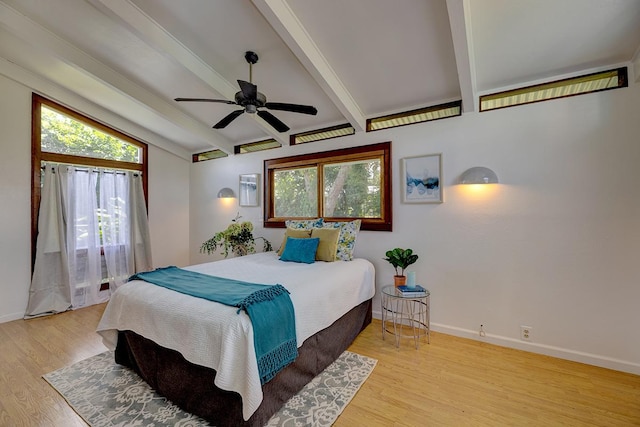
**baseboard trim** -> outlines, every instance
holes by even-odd
[[[431,323],[431,327],[433,331],[446,334],[505,347],[541,354],[558,358],[605,368],[633,374],[640,375],[640,364],[596,354],[589,353],[548,345],[538,343],[524,342],[520,340],[502,336],[487,333],[485,337],[480,337],[477,331],[465,329],[437,323]],[[377,319],[381,319],[381,311],[373,311],[373,317]]]
[[[13,313],[1,316],[0,317],[0,323],[3,323],[24,318],[24,312],[22,313]]]

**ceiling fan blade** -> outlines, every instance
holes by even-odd
[[[245,112],[242,108],[241,110],[236,110],[232,112],[226,116],[212,127],[215,129],[222,129],[226,127],[228,125],[240,115]]]
[[[267,111],[259,110],[257,112],[258,116],[265,120],[269,124],[273,127],[279,132],[287,132],[290,128],[285,124],[273,115]]]
[[[275,110],[288,111],[298,113],[313,115],[317,115],[317,109],[313,106],[294,104],[286,103],[268,102],[264,104],[267,109]]]
[[[175,101],[180,102],[209,102],[218,103],[233,104],[237,104],[233,101],[220,99],[197,98],[175,98]]]
[[[257,86],[249,82],[248,82],[241,80],[237,80],[238,83],[245,99],[247,100],[251,100],[256,99],[257,95]]]

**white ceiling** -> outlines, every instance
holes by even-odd
[[[255,115],[244,114],[221,131],[210,127],[238,107],[226,104],[174,102],[175,97],[233,98],[238,89],[236,79],[249,80],[249,67],[244,58],[245,51],[256,51],[261,59],[253,68],[253,81],[269,101],[313,105],[319,110],[316,116],[279,111],[271,111],[295,133],[349,122],[359,131],[364,131],[366,118],[462,99],[464,112],[477,111],[478,95],[505,88],[637,62],[640,55],[640,0],[180,0],[0,0],[0,72],[33,88],[36,81],[63,88],[153,132],[188,153],[220,148],[231,153],[234,145],[273,137],[288,145],[288,133],[280,134]]]

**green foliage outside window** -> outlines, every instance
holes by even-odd
[[[279,171],[275,172],[274,187],[275,198],[274,199],[276,216],[281,217],[318,217],[317,186],[317,167],[307,167],[295,169]]]
[[[323,167],[324,210],[318,213],[317,198],[317,182],[318,171],[317,167],[308,167],[277,171],[275,175],[274,185],[275,195],[275,216],[280,217],[316,217],[321,216],[331,218],[379,218],[381,214],[380,187],[381,183],[380,164],[380,159],[371,159],[367,160],[329,164]]]
[[[73,155],[121,161],[140,163],[140,148],[91,127],[79,121],[42,106],[41,111],[41,151],[46,152]]]
[[[349,218],[377,218],[381,216],[380,188],[380,159],[373,159],[346,163],[332,164],[324,166],[324,217]]]
[[[329,221],[339,221],[343,219],[361,219],[361,230],[392,231],[391,203],[392,199],[391,183],[391,141],[381,143],[326,151],[322,152],[265,160],[265,216],[264,227],[277,228],[285,227],[287,219],[305,219],[322,217]]]

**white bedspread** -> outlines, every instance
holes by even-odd
[[[122,286],[112,295],[97,329],[107,347],[115,349],[118,330],[131,330],[165,347],[179,351],[189,362],[215,369],[217,373],[215,383],[219,388],[240,393],[243,403],[243,417],[246,421],[255,411],[263,400],[253,340],[252,324],[244,311],[237,315],[237,308],[183,294],[142,281],[132,281]],[[268,252],[187,267],[185,269],[212,275],[263,284],[281,284],[288,290],[295,309],[297,342],[299,347],[309,337],[327,327],[355,306],[373,297],[375,292],[374,266],[368,261],[359,258],[352,261],[318,262],[309,265],[279,261],[276,252]]]

